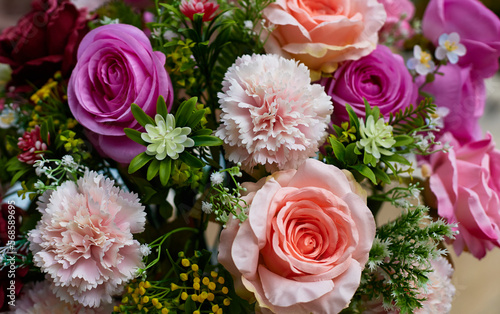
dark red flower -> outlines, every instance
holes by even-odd
[[[78,10],[69,0],[33,0],[32,5],[32,10],[18,21],[17,25],[6,29],[0,35],[0,63],[5,63],[10,65],[13,71],[9,86],[15,86],[18,91],[24,91],[29,89],[30,83],[40,87],[59,70],[65,77],[69,76],[76,62],[76,54],[77,48],[82,38],[89,31],[86,9]]]
[[[47,144],[43,142],[40,131],[40,127],[36,126],[35,128],[30,131],[25,132],[22,137],[18,138],[18,146],[21,152],[18,156],[18,160],[27,164],[32,165],[37,160],[41,159],[43,154],[42,152],[47,150]]]
[[[179,8],[182,13],[191,20],[193,20],[194,14],[200,13],[198,14],[204,13],[203,17],[203,21],[210,21],[216,16],[216,12],[219,6],[215,1],[207,0],[182,0],[181,4]]]

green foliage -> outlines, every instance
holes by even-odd
[[[423,131],[423,130],[428,124],[427,120],[431,114],[434,114],[436,110],[436,106],[430,98],[426,98],[421,101],[419,105],[415,106],[411,104],[407,107],[394,114],[391,113],[389,119],[389,125],[393,125],[393,133],[396,135],[404,135],[411,134]]]
[[[376,237],[370,252],[369,259],[362,274],[361,283],[349,307],[345,312],[362,312],[365,308],[365,302],[369,300],[379,300],[387,309],[396,309],[402,313],[413,313],[415,309],[419,308],[424,300],[420,295],[428,282],[428,275],[432,271],[430,261],[443,255],[444,251],[439,248],[440,243],[446,238],[454,238],[451,227],[442,220],[433,221],[428,214],[428,208],[421,205],[413,205],[410,198],[418,197],[419,188],[413,186],[395,188],[386,193],[379,195],[379,199],[390,202],[394,205],[403,209],[402,215],[393,221],[378,228]]]
[[[146,175],[147,180],[150,181],[159,176],[161,185],[166,186],[168,185],[171,175],[175,168],[180,168],[183,164],[196,169],[201,168],[207,164],[205,156],[205,147],[221,146],[222,140],[215,136],[211,135],[212,130],[205,128],[203,121],[207,111],[201,107],[197,105],[197,98],[193,97],[183,102],[178,108],[175,114],[175,127],[189,127],[191,130],[189,137],[193,139],[194,145],[197,149],[185,150],[179,154],[179,159],[174,160],[167,156],[164,160],[159,160],[145,152],[142,153],[133,158],[128,167],[128,173],[132,174],[149,164]],[[156,126],[156,121],[149,116],[136,104],[131,105],[132,112],[136,120],[144,127],[148,125]],[[146,147],[150,144],[143,140],[141,132],[137,130],[126,128],[124,133],[132,140]],[[164,99],[161,95],[157,101],[157,114],[167,120],[168,109]]]

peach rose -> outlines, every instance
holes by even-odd
[[[337,63],[347,60],[356,60],[367,55],[376,48],[378,41],[378,32],[384,24],[386,19],[386,12],[383,5],[376,0],[286,0],[277,0],[264,10],[264,17],[275,27],[265,45],[266,52],[279,54],[288,58],[292,57],[302,62],[317,74],[321,72],[330,73],[336,69]]]
[[[279,171],[255,184],[246,184],[249,194],[243,197],[248,204],[248,219],[240,225],[237,219],[230,220],[220,236],[219,261],[233,275],[237,292],[243,297],[249,299],[256,299],[261,310],[279,313],[338,313],[346,306],[359,286],[361,274],[367,259],[375,234],[375,222],[372,214],[366,205],[366,194],[349,172],[344,172],[335,167],[313,159],[308,159],[296,170]]]

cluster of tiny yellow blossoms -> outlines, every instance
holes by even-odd
[[[49,97],[56,98],[58,98],[57,97],[54,92],[55,92],[58,85],[58,81],[62,80],[62,76],[60,72],[56,72],[55,76],[54,74],[54,79],[49,79],[49,81],[32,95],[30,99],[34,104],[38,104],[38,103],[48,99]]]
[[[215,271],[204,273],[196,262],[198,258],[196,254],[193,258],[186,258],[181,251],[177,267],[178,275],[173,279],[154,282],[133,280],[127,287],[120,304],[114,307],[114,313],[159,313],[163,314],[170,313],[189,313],[198,314],[205,313],[220,314],[229,312],[228,308],[232,300],[228,294],[230,289],[225,285],[226,280]]]
[[[187,271],[180,273],[179,278],[183,282],[181,286],[171,282],[171,291],[179,291],[180,299],[183,301],[187,301],[190,299],[195,302],[195,309],[192,314],[199,314],[205,312],[220,314],[224,313],[224,308],[228,307],[231,303],[231,299],[228,295],[229,291],[228,287],[224,285],[225,281],[224,277],[220,276],[216,271],[212,271],[208,274],[204,275],[200,270],[198,264],[191,262],[189,258],[181,258],[181,265]]]
[[[162,287],[161,285],[157,285],[148,281],[139,281],[135,279],[126,287],[126,290],[122,298],[120,305],[114,306],[114,313],[157,313],[166,314],[170,312],[169,308],[171,304],[159,301],[166,297],[170,290],[169,288]]]

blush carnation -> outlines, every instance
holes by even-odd
[[[326,136],[326,131],[333,108],[330,98],[319,84],[311,84],[308,67],[276,55],[243,55],[228,70],[224,79],[222,93],[217,94],[222,111],[221,124],[216,133],[224,142],[227,158],[231,161],[242,163],[243,169],[248,170],[258,164],[265,165],[267,170],[295,168],[306,159],[315,155]]]
[[[145,211],[134,193],[125,192],[114,186],[114,181],[107,179],[95,172],[87,172],[76,182],[66,181],[54,191],[42,195],[37,205],[42,217],[35,229],[29,232],[30,248],[33,253],[34,264],[42,269],[52,281],[52,288],[57,296],[67,302],[78,302],[85,306],[98,307],[103,303],[110,303],[114,294],[119,293],[126,282],[134,277],[137,269],[143,266],[139,242],[133,239],[132,234],[142,232],[145,224]]]
[[[48,281],[43,281],[41,282],[37,282],[33,284],[29,284],[23,292],[22,296],[16,302],[10,313],[29,314],[51,314],[55,313],[62,314],[76,313],[81,314],[100,314],[111,313],[113,310],[113,306],[109,304],[98,309],[87,308],[82,306],[81,304],[74,304],[61,301],[53,292]]]

